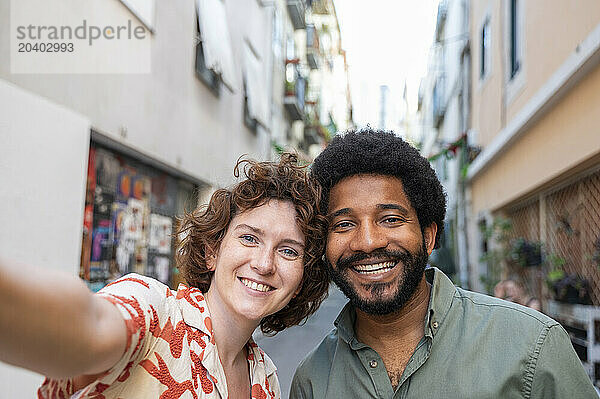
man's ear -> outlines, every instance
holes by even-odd
[[[423,235],[424,242],[427,252],[428,255],[431,255],[435,245],[437,230],[437,224],[433,221],[430,225],[424,228]]]

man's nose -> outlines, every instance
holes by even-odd
[[[387,240],[378,227],[370,224],[361,224],[359,228],[355,232],[350,243],[350,249],[355,252],[360,252],[369,253],[377,249],[387,247]]]
[[[263,250],[259,256],[252,262],[252,268],[258,273],[262,275],[266,275],[274,273],[275,268],[274,253],[270,250]]]

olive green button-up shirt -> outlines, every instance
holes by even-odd
[[[595,390],[574,350],[567,334],[560,324],[545,315],[522,306],[455,287],[443,273],[433,267],[426,270],[426,278],[432,285],[428,314],[425,321],[425,334],[415,350],[404,371],[397,389],[393,389],[381,357],[370,347],[358,341],[354,333],[355,311],[348,303],[335,321],[335,327],[299,366],[293,379],[290,399],[353,398],[564,398],[572,399],[597,397]]]

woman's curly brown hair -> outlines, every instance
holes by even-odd
[[[306,173],[306,167],[299,166],[297,156],[290,153],[283,153],[280,162],[259,162],[247,159],[239,159],[234,169],[234,177],[240,177],[240,170],[246,178],[229,189],[220,189],[214,192],[208,204],[202,206],[181,218],[176,235],[181,238],[175,256],[177,266],[188,283],[204,292],[208,292],[213,274],[207,267],[207,259],[209,255],[217,252],[232,219],[239,214],[262,205],[271,199],[289,201],[295,206],[297,223],[305,237],[304,261],[304,270],[300,291],[282,310],[261,319],[260,326],[263,333],[274,334],[288,327],[299,324],[316,311],[327,295],[328,285],[327,272],[321,257],[323,255],[327,230],[327,220],[319,211],[320,185]]]

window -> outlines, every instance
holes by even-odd
[[[519,0],[505,0],[503,4],[504,12],[503,33],[503,56],[504,72],[505,96],[505,104],[509,105],[522,91],[525,86],[526,80],[526,55],[525,48],[527,44],[525,36],[526,32],[525,29],[526,7],[529,3]]]
[[[483,79],[489,74],[491,54],[491,40],[490,23],[490,19],[486,18],[485,22],[483,24],[481,29],[480,40],[480,79]]]
[[[510,0],[509,9],[509,58],[510,78],[512,79],[517,73],[519,71],[520,63],[519,57],[520,53],[520,36],[518,20],[518,0]]]
[[[262,60],[258,57],[254,48],[249,42],[246,42],[244,54],[244,66],[243,70],[244,82],[244,122],[250,130],[255,131],[258,124],[268,129],[270,99],[267,90],[267,80],[266,69],[263,64]]]
[[[488,228],[486,219],[483,218],[478,221],[478,225],[480,234],[480,254],[486,254],[488,251],[489,246],[487,230]]]
[[[198,29],[198,41],[196,55],[196,70],[200,79],[208,85],[214,93],[217,93],[216,87],[222,82],[231,92],[235,92],[239,84],[236,77],[234,60],[225,7],[225,5],[222,0],[197,0]]]
[[[218,97],[220,93],[221,80],[218,74],[214,70],[207,68],[204,53],[203,43],[200,31],[197,27],[197,35],[196,53],[195,68],[197,75],[201,81],[205,83],[211,91]]]

